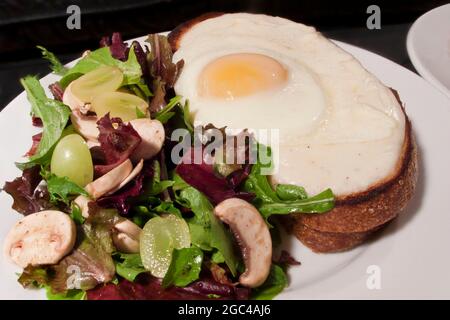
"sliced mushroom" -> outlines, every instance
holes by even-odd
[[[131,161],[128,159],[122,163],[118,166],[110,171],[99,178],[88,184],[85,189],[93,199],[97,199],[118,187],[130,174],[133,168]]]
[[[240,247],[246,268],[245,272],[240,276],[239,281],[243,286],[254,288],[262,285],[269,275],[272,258],[272,243],[270,234],[267,226],[264,220],[256,208],[249,203],[241,199],[236,198],[232,198],[223,201],[216,206],[214,210],[214,214],[225,223],[228,224],[236,239]]]
[[[136,165],[132,171],[125,180],[124,180],[115,188],[107,193],[107,195],[112,194],[117,191],[123,187],[133,179],[140,173],[143,168],[143,164],[144,162],[142,158],[137,165]]]
[[[11,258],[12,261],[21,267],[24,268],[30,265],[34,266],[38,265],[55,264],[71,251],[74,246],[76,237],[76,228],[72,219],[65,213],[58,211],[48,210],[29,215],[18,221],[8,234],[5,240],[4,249],[5,255]]]
[[[140,236],[142,229],[135,224],[131,221],[127,219],[124,219],[114,225],[112,237],[114,244],[119,251],[126,253],[139,253],[139,242]]]
[[[151,158],[158,153],[161,149],[164,141],[165,135],[164,128],[160,121],[147,118],[142,118],[140,119],[136,119],[129,122],[132,126],[138,133],[142,140],[138,147],[136,148],[131,157],[132,161],[136,162],[142,159],[146,160]]]
[[[80,208],[82,216],[85,218],[88,218],[89,216],[89,202],[92,201],[92,200],[87,197],[83,195],[79,195],[78,197],[74,199],[74,203]]]
[[[81,134],[84,138],[90,141],[98,141],[99,131],[97,125],[97,116],[91,116],[83,115],[78,109],[73,111],[70,117],[73,125],[76,131]]]

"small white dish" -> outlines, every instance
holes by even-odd
[[[409,57],[417,71],[424,78],[440,90],[450,97],[450,3],[436,8],[426,13],[417,19],[409,30],[407,38],[407,49]]]

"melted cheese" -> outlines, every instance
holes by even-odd
[[[276,168],[272,178],[273,183],[291,183],[301,185],[312,195],[330,187],[338,197],[360,192],[381,181],[394,172],[400,156],[404,139],[405,121],[401,107],[390,90],[361,66],[356,59],[311,28],[285,19],[261,15],[243,14],[228,14],[196,24],[182,37],[179,50],[175,53],[174,60],[184,59],[185,67],[175,86],[175,92],[190,100],[191,111],[196,124],[212,123],[219,127],[226,126],[231,129],[279,129],[279,143],[274,145]],[[280,63],[287,71],[287,79],[282,86],[242,97],[231,99],[212,98],[199,94],[197,84],[203,71],[211,62],[228,55],[242,53],[264,55]]]

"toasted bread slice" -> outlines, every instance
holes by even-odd
[[[290,220],[292,232],[303,242],[315,251],[322,252],[331,252],[340,251],[351,248],[361,243],[374,232],[393,219],[404,209],[408,201],[413,195],[417,179],[418,166],[417,161],[417,151],[411,129],[411,125],[403,109],[405,117],[405,131],[403,143],[394,171],[387,176],[373,184],[369,188],[336,198],[336,205],[334,209],[324,214],[292,214]],[[209,13],[180,25],[169,34],[169,41],[173,50],[179,49],[181,41],[184,35],[199,22],[222,15],[221,13]],[[400,105],[402,105],[396,92],[392,89]]]
[[[341,233],[347,233],[364,232],[369,231],[395,218],[404,208],[414,193],[418,172],[417,149],[413,138],[409,121],[407,121],[405,139],[402,155],[399,160],[399,164],[395,173],[387,180],[368,190],[348,196],[342,199],[337,199],[335,208],[327,213],[321,214],[294,214],[294,217],[297,222],[315,230],[324,232]]]

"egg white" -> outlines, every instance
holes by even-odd
[[[275,159],[278,170],[273,177],[274,182],[303,185],[309,193],[317,193],[330,186],[339,197],[366,189],[382,180],[396,170],[403,145],[405,133],[405,118],[400,105],[391,91],[370,73],[366,71],[356,59],[311,28],[282,18],[248,14],[226,14],[197,24],[181,38],[180,47],[174,56],[175,60],[184,59],[185,66],[175,86],[176,93],[189,100],[193,118],[196,124],[212,123],[219,127],[258,129],[279,129],[279,143],[272,147],[278,150],[279,158]],[[278,61],[288,70],[289,78],[284,86],[231,101],[199,97],[197,90],[198,78],[204,67],[217,58],[234,53],[256,53],[266,55]]]

